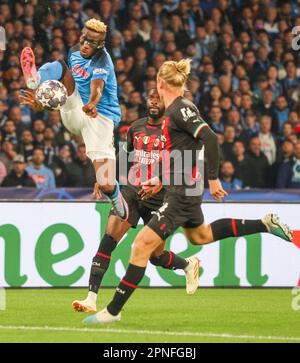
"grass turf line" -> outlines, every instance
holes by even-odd
[[[292,295],[290,290],[270,290],[204,289],[200,288],[195,295],[190,296],[186,294],[184,289],[138,289],[123,311],[121,322],[107,325],[97,324],[82,324],[82,320],[87,314],[74,312],[71,308],[72,299],[84,299],[87,291],[82,289],[20,290],[7,290],[7,311],[0,311],[0,342],[236,342],[276,342],[285,341],[274,337],[300,338],[300,310],[296,311],[291,308]],[[114,289],[103,289],[99,296],[98,309],[104,307],[114,293]],[[52,327],[56,330],[13,329],[20,326],[35,327]],[[127,330],[144,331],[144,333],[129,333]],[[184,332],[192,333],[196,335],[184,335]],[[58,326],[67,330],[57,330]],[[183,335],[172,335],[172,332],[178,333]],[[84,327],[91,331],[83,331]],[[5,326],[12,327],[5,330]]]

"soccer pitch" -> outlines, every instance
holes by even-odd
[[[86,289],[30,289],[6,290],[7,306],[6,311],[0,311],[0,342],[160,342],[300,342],[300,310],[293,310],[291,304],[293,296],[290,289],[209,289],[199,288],[195,295],[190,296],[186,294],[184,289],[157,289],[153,288],[137,290],[123,312],[121,322],[106,325],[96,324],[84,324],[80,321],[88,315],[84,313],[74,312],[71,307],[72,300],[85,298]],[[114,289],[102,289],[98,304],[98,309],[104,307],[114,293]]]

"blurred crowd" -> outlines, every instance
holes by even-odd
[[[256,188],[300,188],[300,52],[291,29],[300,25],[300,0],[162,0],[158,1],[136,0],[102,0],[84,1],[74,0],[40,1],[36,0],[10,1],[0,0],[0,25],[6,29],[6,51],[0,50],[0,181],[1,186],[35,186],[39,188],[91,186],[95,179],[93,168],[85,153],[85,148],[80,137],[74,137],[62,125],[59,111],[36,113],[19,103],[20,92],[25,86],[19,63],[20,50],[27,45],[34,49],[38,66],[67,54],[69,49],[78,42],[80,31],[85,21],[92,17],[99,18],[108,25],[108,34],[106,46],[113,58],[118,82],[122,119],[115,133],[116,143],[126,141],[126,134],[131,123],[146,114],[145,99],[148,90],[155,87],[156,71],[165,60],[179,60],[185,57],[192,58],[192,73],[187,86],[186,96],[197,105],[203,117],[217,134],[222,158],[220,174],[225,189]]]

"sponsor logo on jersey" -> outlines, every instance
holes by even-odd
[[[190,107],[183,107],[185,108],[181,108],[180,111],[183,117],[183,120],[186,121],[191,118],[197,116],[197,113],[189,108]]]
[[[138,150],[136,148],[135,153],[135,162],[141,164],[152,164],[159,159],[160,156],[158,151],[156,150],[152,151]]]
[[[83,69],[80,65],[75,65],[72,70],[76,75],[80,75],[81,76],[85,79],[86,79],[91,75],[85,70],[87,69]]]

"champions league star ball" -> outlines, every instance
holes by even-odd
[[[58,110],[66,103],[67,99],[67,90],[65,86],[61,82],[54,80],[49,80],[44,82],[37,88],[36,93],[36,100],[41,104],[44,109],[49,110]]]

